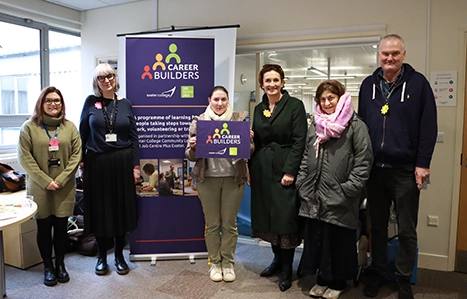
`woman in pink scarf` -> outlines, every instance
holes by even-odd
[[[331,299],[337,299],[346,287],[346,281],[356,277],[358,265],[356,247],[356,241],[361,190],[368,178],[373,159],[370,139],[367,127],[354,111],[350,94],[345,92],[345,87],[339,82],[335,80],[328,80],[323,82],[318,86],[315,97],[316,105],[314,118],[307,135],[306,147],[297,178],[296,184],[301,200],[299,215],[305,219],[304,238],[304,249],[301,260],[300,266],[303,272],[312,275],[317,274],[317,283],[310,291],[310,296]]]

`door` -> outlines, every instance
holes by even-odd
[[[464,105],[464,115],[463,134],[463,138],[461,160],[461,174],[460,193],[459,206],[458,225],[457,236],[456,255],[455,270],[461,272],[467,273],[467,105]],[[466,98],[464,100],[467,104],[467,93],[463,96]]]

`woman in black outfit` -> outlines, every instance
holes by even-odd
[[[82,111],[80,125],[80,132],[82,140],[84,157],[81,165],[84,169],[85,228],[86,233],[93,233],[96,237],[98,248],[98,259],[95,270],[97,275],[103,275],[108,272],[107,257],[107,241],[110,237],[115,239],[115,259],[114,263],[118,274],[123,275],[129,273],[129,268],[123,256],[123,251],[126,233],[135,229],[137,225],[137,210],[135,184],[140,177],[139,154],[139,149],[135,118],[133,112],[131,102],[127,99],[117,96],[116,92],[119,90],[118,74],[109,64],[99,64],[94,71],[93,82],[94,94],[87,97]]]

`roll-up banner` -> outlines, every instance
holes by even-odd
[[[191,174],[194,163],[186,160],[184,153],[188,138],[188,131],[193,117],[204,112],[208,103],[209,92],[214,85],[222,85],[233,92],[235,65],[236,31],[239,25],[195,28],[177,30],[120,34],[119,47],[118,66],[121,82],[120,94],[125,95],[133,104],[139,136],[142,179],[141,186],[137,187],[139,214],[138,228],[129,234],[130,250],[130,261],[190,258],[207,258],[204,236],[204,217],[196,189],[196,182],[192,179]]]
[[[138,228],[130,234],[130,259],[137,260],[137,255],[166,256],[174,258],[206,252],[204,237],[204,216],[191,176],[192,166],[185,158],[185,148],[187,143],[189,127],[193,117],[205,111],[210,90],[214,85],[214,38],[148,37],[126,37],[126,73],[127,97],[132,101],[138,129],[143,182],[138,189],[139,213]]]

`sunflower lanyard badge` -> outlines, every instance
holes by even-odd
[[[389,99],[393,91],[394,91],[398,84],[397,85],[397,80],[389,89],[386,95],[384,104],[383,105],[380,110],[382,115],[387,115],[387,114],[389,111]],[[381,88],[382,92],[384,90],[382,84],[383,84],[381,81]]]

